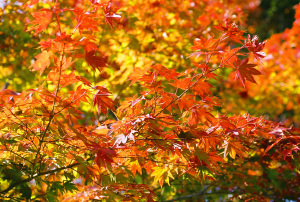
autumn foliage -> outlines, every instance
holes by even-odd
[[[259,36],[248,34],[245,30],[247,13],[258,6],[259,1],[219,1],[215,0],[195,1],[182,0],[106,1],[85,0],[67,1],[32,1],[6,1],[3,11],[2,24],[15,31],[16,42],[11,37],[1,45],[8,53],[1,66],[3,86],[9,77],[11,84],[0,91],[0,196],[2,200],[81,201],[97,200],[118,201],[141,201],[176,200],[195,192],[194,197],[211,200],[220,199],[267,201],[273,199],[283,199],[297,200],[300,185],[299,170],[300,130],[290,124],[299,124],[299,73],[292,68],[299,68],[299,36],[300,5],[296,6],[296,20],[292,28],[271,37],[268,42],[259,40]],[[283,124],[269,120],[262,116],[253,117],[243,105],[253,106],[252,98],[259,96],[280,100],[277,104],[261,101],[253,109],[264,115],[261,110],[269,109],[275,121],[284,108],[297,114]],[[284,81],[288,99],[277,93],[282,88],[274,84],[281,79]],[[13,17],[23,30],[9,23]],[[0,36],[7,34],[1,29]]]

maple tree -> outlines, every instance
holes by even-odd
[[[272,49],[262,41],[257,36],[248,35],[239,28],[245,24],[246,11],[257,7],[258,1],[200,1],[102,1],[87,0],[67,1],[32,1],[7,1],[4,19],[16,16],[19,24],[25,24],[28,47],[39,50],[24,50],[10,38],[3,43],[5,48],[11,46],[9,57],[1,67],[21,78],[25,72],[31,76],[11,85],[0,92],[0,183],[0,197],[4,200],[30,200],[67,201],[106,200],[143,201],[169,200],[181,196],[188,198],[190,193],[198,191],[194,196],[209,199],[221,197],[263,201],[270,199],[286,199],[297,200],[299,189],[299,128],[287,127],[260,117],[254,117],[246,113],[238,113],[229,117],[231,105],[223,106],[226,98],[220,99],[213,88],[224,76],[237,89],[250,89],[249,84],[260,80],[259,85],[266,79],[257,65],[268,60],[263,48]],[[299,42],[293,37],[299,27],[296,19],[293,29],[287,31],[286,52],[293,51],[288,46]]]

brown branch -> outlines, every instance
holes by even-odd
[[[6,114],[4,109],[3,112],[9,120],[15,124],[19,125],[19,126],[22,130],[25,125],[25,127],[24,132],[25,130],[28,135],[27,129],[26,131],[27,128],[27,125],[20,120],[21,123],[23,123],[23,125],[14,121],[15,120],[11,120],[7,113]],[[25,136],[23,136],[26,140],[30,141],[34,146],[35,147],[37,148],[33,140],[30,139]],[[29,128],[28,128],[30,132],[32,132],[35,136],[35,133]],[[14,114],[10,111],[12,110],[7,109],[10,113]],[[19,120],[17,117],[16,118]]]
[[[63,59],[65,48],[65,43],[64,43],[62,48],[62,52],[60,58],[61,56],[59,67],[59,75],[58,82],[54,98],[52,107],[51,114],[50,114],[48,123],[44,131],[40,140],[38,149],[36,155],[34,159],[34,163],[33,168],[37,162],[36,162],[40,154],[42,147],[43,142],[47,132],[49,129],[52,121],[55,115],[54,111],[57,97],[60,89],[60,85],[62,70],[63,63]],[[34,168],[33,171],[34,173]]]
[[[74,103],[81,98],[84,94],[83,94],[77,98],[74,100],[73,100],[69,103],[63,107],[63,108],[56,112],[55,111],[54,115],[60,114],[59,113]]]
[[[10,152],[19,157],[33,165],[33,162],[27,159],[21,155],[9,149],[6,144],[6,142],[5,140],[5,145],[4,145],[6,149],[6,152],[7,151]],[[1,151],[5,151],[5,150],[0,150]]]
[[[163,202],[170,202],[184,200],[195,197],[200,197],[204,195],[206,191],[214,185],[214,183],[213,183],[209,185],[208,186],[200,191],[200,192],[184,196],[180,197],[165,201]]]
[[[30,177],[16,182],[11,184],[10,186],[2,191],[0,191],[0,194],[5,194],[14,188],[25,183],[29,182],[35,178],[38,177],[49,174],[51,174],[67,169],[72,168],[81,164],[82,163],[76,162],[78,163],[74,163],[67,166],[65,166],[51,170],[46,171],[38,173]],[[86,160],[84,161],[88,161],[92,159],[93,158],[90,158]]]

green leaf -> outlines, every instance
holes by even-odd
[[[20,192],[24,198],[25,197],[28,201],[30,199],[32,195],[32,191],[28,185],[27,184],[23,184],[22,186],[21,184],[20,191]]]
[[[274,169],[269,169],[267,172],[268,178],[272,180],[274,180],[278,178],[278,172]]]
[[[205,163],[209,165],[210,164],[209,159],[210,159],[208,154],[205,152],[201,150],[197,149],[196,149],[195,153],[197,157],[198,157],[200,161],[204,161]]]
[[[78,190],[74,183],[73,183],[69,181],[68,181],[64,183],[63,186],[66,191],[68,191],[72,192],[76,190]]]

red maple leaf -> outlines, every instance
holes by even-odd
[[[247,80],[253,83],[257,84],[253,77],[253,75],[258,75],[263,74],[257,70],[258,69],[252,68],[256,66],[255,64],[248,64],[248,58],[242,60],[238,60],[234,63],[236,68],[237,68],[237,73],[236,71],[235,79],[239,78],[241,81],[245,89],[245,80]]]
[[[112,149],[108,148],[104,148],[97,144],[98,143],[93,143],[91,144],[86,144],[91,147],[92,147],[92,150],[95,151],[96,151],[95,157],[95,161],[99,168],[101,168],[103,166],[105,167],[110,165],[110,164],[114,162],[113,159],[113,158],[117,156],[117,153]]]
[[[230,23],[230,21],[226,21],[224,26],[222,23],[219,23],[219,24],[216,28],[223,31],[224,33],[234,41],[241,44],[243,43],[240,41],[246,39],[242,36],[244,32],[244,31],[238,29],[237,25],[234,23]]]
[[[260,42],[258,42],[258,37],[257,35],[253,36],[252,40],[249,34],[248,36],[248,41],[245,41],[245,46],[249,51],[253,53],[256,59],[264,58],[267,55],[263,52],[262,51],[265,45],[266,41]]]
[[[105,67],[107,66],[107,57],[105,56],[97,56],[95,55],[96,51],[97,50],[91,50],[93,51],[85,52],[85,59],[88,64],[92,66],[95,71],[96,68],[100,71]]]
[[[105,21],[109,24],[112,29],[113,27],[112,19],[113,20],[115,18],[121,18],[121,16],[116,14],[115,14],[118,9],[119,5],[118,4],[120,3],[116,2],[112,3],[113,2],[108,2],[105,8],[104,7],[105,17]]]
[[[104,87],[97,86],[96,89],[98,89],[97,93],[94,96],[93,102],[93,106],[97,105],[98,113],[102,113],[101,112],[106,115],[107,113],[107,108],[112,110],[116,110],[115,109],[113,100],[108,97],[110,94],[110,92]]]

